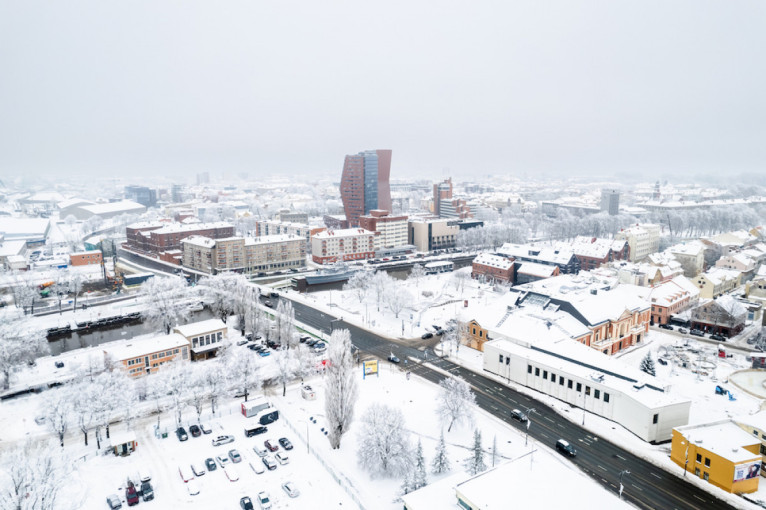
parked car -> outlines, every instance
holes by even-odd
[[[194,424],[189,427],[189,431],[193,437],[199,437],[201,434],[201,430],[198,425]]]
[[[660,364],[665,366],[668,365],[668,361],[662,358],[658,358],[658,361]]]
[[[232,462],[237,463],[241,462],[242,459],[240,453],[235,449],[233,449],[228,452]]]
[[[199,477],[205,475],[206,471],[201,465],[197,464],[191,464],[191,469],[195,476]]]
[[[243,339],[236,342],[237,347],[238,346],[242,346],[247,344],[248,342],[248,340],[247,339]]]
[[[279,448],[278,443],[271,439],[267,439],[269,440],[264,441],[264,445],[270,452],[274,452],[278,450]]]
[[[234,466],[230,465],[224,467],[224,472],[226,476],[229,480],[231,482],[235,482],[239,480],[239,476],[238,472]]]
[[[317,342],[313,347],[314,352],[324,352],[326,349],[326,344],[323,342]]]
[[[572,457],[576,457],[576,451],[571,444],[566,441],[560,438],[556,443],[556,450],[565,455]]]
[[[387,360],[393,363],[398,364],[400,363],[400,359],[396,356],[392,354],[388,356]]]
[[[149,501],[154,499],[153,488],[150,481],[143,481],[141,485],[141,492],[142,498],[144,502]]]
[[[130,506],[136,505],[139,503],[139,499],[138,494],[134,485],[133,482],[129,482],[129,483],[125,490],[125,494],[127,505]]]
[[[319,340],[311,338],[313,339],[310,339],[305,342],[308,347],[312,347],[318,343],[318,341]]]
[[[658,327],[664,329],[668,330],[672,330],[674,329],[672,325],[668,324],[659,324]]]
[[[723,336],[718,334],[711,334],[710,337],[713,340],[725,342],[726,340],[727,339]]]
[[[216,457],[216,459],[220,467],[223,468],[228,465],[230,464],[230,460],[228,456],[220,455]]]
[[[294,498],[299,496],[300,492],[296,486],[291,482],[287,482],[282,484],[282,486],[283,490],[287,493],[289,497]]]
[[[250,437],[261,434],[266,433],[269,429],[265,426],[258,426],[253,428],[247,429],[245,429],[245,435],[246,437]]]
[[[256,461],[255,463],[251,462],[249,464],[251,468],[255,473],[255,474],[259,475],[264,473],[264,466],[260,463]]]
[[[692,328],[689,332],[690,335],[701,337],[704,337],[704,332],[701,330]]]
[[[195,477],[189,468],[183,465],[178,467],[179,474],[183,481],[183,482],[187,483]]]
[[[254,510],[254,507],[252,501],[249,497],[245,496],[240,499],[240,505],[242,510]]]
[[[119,496],[112,494],[114,495],[109,495],[107,498],[107,502],[109,506],[110,510],[112,510],[121,509],[122,507],[121,498],[120,500]]]
[[[261,491],[257,496],[258,501],[261,508],[263,510],[271,509],[272,505],[268,493],[264,491]]]
[[[287,438],[283,437],[278,440],[280,445],[286,450],[291,450],[293,449],[293,445],[291,443]]]
[[[188,436],[186,431],[183,427],[179,427],[176,431],[176,434],[179,440],[180,441],[184,441],[188,440]]]
[[[430,332],[425,332],[421,337],[421,339],[429,339],[433,337],[433,334]]]
[[[511,418],[520,422],[523,423],[528,421],[528,419],[527,415],[518,409],[513,409],[511,412]]]
[[[203,424],[200,424],[199,426],[203,433],[207,435],[212,433],[212,429]]]
[[[217,446],[230,443],[234,441],[234,437],[230,435],[222,435],[212,440],[212,444],[213,446]]]
[[[301,336],[299,340],[301,344],[302,343],[305,343],[312,338],[309,336]]]
[[[273,298],[279,298],[279,296],[278,292],[273,291],[271,292],[270,293],[270,297]]]
[[[259,446],[255,446],[254,445],[253,450],[259,457],[264,457],[268,454],[268,450],[264,447]]]
[[[208,471],[214,471],[218,468],[217,467],[216,463],[213,458],[208,458],[205,460],[205,464]]]
[[[280,462],[278,463],[284,465],[289,463],[289,458],[286,452],[278,452],[275,456],[276,461]]]
[[[199,494],[200,490],[199,491],[199,486],[196,480],[192,479],[187,482],[186,485],[189,495],[194,496]]]
[[[258,355],[261,357],[266,357],[270,355],[270,352],[267,350],[257,350]]]
[[[688,334],[688,330],[684,328],[679,328],[678,331],[679,333],[684,334]]]
[[[273,307],[273,303],[269,300],[265,300],[264,303],[265,306],[271,308]]]
[[[262,457],[262,461],[268,470],[274,470],[278,467],[275,461],[270,455],[267,455]]]

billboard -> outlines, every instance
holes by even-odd
[[[366,375],[378,374],[378,360],[365,360],[364,363],[364,367],[363,378],[366,378]]]
[[[754,478],[759,476],[761,465],[761,461],[759,461],[736,465],[734,468],[734,482],[737,482]]]

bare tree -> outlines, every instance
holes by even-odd
[[[83,501],[73,497],[62,501],[60,494],[65,484],[70,481],[71,463],[65,450],[52,454],[55,447],[53,442],[43,441],[39,442],[27,440],[4,451],[2,472],[5,476],[0,476],[0,508],[18,510],[68,510],[82,507]]]
[[[425,275],[425,270],[422,264],[415,264],[412,268],[408,277],[408,279],[415,281],[416,289],[419,288],[419,284],[422,279]]]
[[[65,386],[60,388],[49,390],[42,400],[42,411],[46,418],[46,420],[52,430],[58,436],[62,449],[64,445],[64,437],[71,423],[73,410],[72,400],[74,396],[70,387]]]
[[[13,371],[17,368],[35,360],[36,358],[49,352],[49,347],[42,334],[37,329],[32,327],[28,320],[15,318],[9,313],[5,313],[0,319],[0,373],[3,377],[3,389],[9,389]]]
[[[357,456],[360,466],[369,471],[372,475],[395,476],[408,472],[412,468],[413,461],[403,414],[399,409],[380,403],[374,403],[363,413],[360,419],[360,427]]]
[[[346,433],[353,417],[354,409],[358,396],[357,381],[354,376],[352,345],[349,330],[334,330],[329,341],[328,358],[329,363],[325,380],[325,412],[328,423],[330,445],[334,449],[339,449],[342,436]]]
[[[349,279],[347,283],[344,285],[343,290],[351,292],[356,297],[360,303],[364,300],[369,290],[371,284],[371,280],[373,276],[370,272],[361,270],[355,272]]]
[[[68,291],[74,294],[73,310],[76,311],[77,305],[77,300],[79,295],[82,290],[83,286],[83,277],[78,273],[71,273],[69,277],[68,286]]]
[[[275,353],[275,364],[277,368],[277,381],[283,386],[283,396],[286,396],[286,383],[293,379],[295,372],[295,359],[293,351],[287,349],[286,345],[283,342]]]
[[[188,292],[185,281],[180,277],[163,277],[155,276],[142,284],[141,290],[146,302],[146,307],[142,314],[149,322],[163,329],[168,335],[173,326],[184,320],[188,317],[188,309],[184,300]]]
[[[437,413],[442,423],[448,424],[447,432],[451,431],[452,426],[456,423],[469,422],[473,421],[473,411],[476,403],[475,396],[472,392],[468,383],[462,378],[457,376],[443,379],[439,384],[440,390],[437,400]]]

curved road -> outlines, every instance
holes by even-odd
[[[623,469],[631,472],[623,478],[623,499],[642,509],[693,509],[697,510],[734,509],[731,505],[718,499],[680,478],[565,419],[542,403],[482,375],[440,358],[429,356],[428,362],[442,370],[462,377],[472,385],[478,406],[502,420],[523,431],[524,425],[510,418],[510,411],[515,408],[526,409],[535,408],[528,434],[540,443],[553,447],[557,439],[564,438],[577,448],[577,456],[571,461],[607,490],[617,493],[619,489],[619,474]],[[424,355],[423,351],[396,343],[291,299],[297,320],[328,333],[335,327],[341,326],[350,330],[353,343],[361,351],[384,359],[392,352],[404,360],[408,357],[422,359]],[[411,372],[435,383],[445,378],[442,372],[420,363],[413,363],[408,366]]]

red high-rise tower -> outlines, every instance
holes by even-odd
[[[365,151],[355,155],[347,155],[345,158],[340,186],[340,191],[346,217],[350,227],[359,227],[359,216],[367,214],[372,210],[379,209],[391,210],[391,200],[389,179],[392,150],[377,150],[375,151]]]

